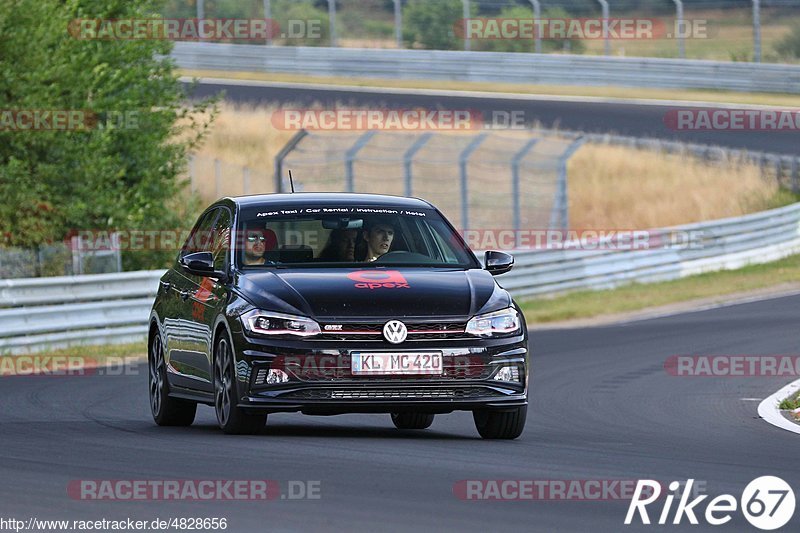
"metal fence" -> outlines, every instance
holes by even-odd
[[[118,272],[122,270],[120,247],[111,242],[118,237],[113,232],[110,236],[109,246],[107,250],[89,250],[81,242],[79,237],[72,237],[69,243],[42,244],[33,249],[9,247],[0,249],[0,279],[37,277],[42,276],[58,276]]]
[[[568,226],[567,161],[584,142],[580,135],[562,136],[546,130],[477,131],[469,133],[367,131],[335,133],[300,131],[277,156],[274,172],[267,183],[265,170],[256,171],[212,160],[196,158],[190,167],[194,173],[190,176],[194,191],[204,191],[208,200],[231,194],[289,191],[287,169],[293,169],[295,191],[311,192],[361,192],[423,197],[437,205],[458,228],[564,228]]]
[[[514,270],[497,278],[499,283],[517,297],[551,295],[578,289],[603,289],[634,282],[650,282],[670,280],[700,273],[772,261],[800,251],[800,203],[768,211],[734,218],[685,225],[649,232],[651,242],[669,243],[673,234],[692,234],[694,239],[676,246],[659,246],[652,249],[604,249],[592,250],[577,246],[569,250],[569,241],[562,244],[567,249],[518,251],[514,253],[516,261]],[[145,338],[150,307],[163,271],[17,280],[0,280],[0,352],[16,354],[75,344],[128,342]]]
[[[706,89],[751,92],[800,93],[800,66],[796,65],[649,58],[577,56],[573,55],[419,50],[397,50],[262,46],[257,45],[179,42],[175,44],[172,55],[178,66],[184,69],[258,72],[337,77],[442,80],[524,84],[546,84],[592,86],[610,85],[649,88]]]
[[[262,44],[381,48],[431,48],[473,50],[498,50],[498,40],[458,33],[454,28],[465,18],[499,18],[522,17],[540,20],[567,17],[630,19],[654,18],[667,29],[653,39],[585,39],[579,43],[572,39],[543,39],[538,31],[526,39],[514,39],[514,43],[500,43],[501,48],[532,52],[573,52],[594,54],[729,60],[736,61],[776,61],[781,59],[776,45],[788,31],[791,22],[800,19],[800,0],[427,0],[421,3],[402,0],[328,0],[324,2],[309,0],[242,0],[235,2],[212,2],[197,1],[169,2],[163,12],[164,17],[231,18],[268,18],[281,28],[264,38]],[[435,38],[426,39],[418,34],[419,25],[412,20],[422,4],[441,4],[440,8],[430,10],[438,18],[428,24],[436,24]],[[703,28],[703,33],[697,36],[693,28]]]

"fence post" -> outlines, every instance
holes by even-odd
[[[520,189],[519,166],[520,162],[529,152],[538,141],[538,137],[528,140],[524,146],[514,155],[511,162],[512,168],[512,200],[513,204],[512,215],[512,224],[515,236],[515,247],[519,246],[521,225],[521,208]]]
[[[196,13],[198,21],[204,19],[205,17],[204,4],[204,0],[197,0],[196,9]]]
[[[461,226],[463,230],[469,229],[469,204],[468,181],[467,167],[468,159],[471,155],[486,138],[488,134],[484,132],[476,136],[460,154],[459,159],[461,199]]]
[[[221,161],[218,159],[214,159],[215,188],[216,198],[221,198]]]
[[[684,30],[684,13],[682,0],[673,0],[676,6],[676,24],[673,30],[675,32],[678,42],[679,54],[679,58],[685,59],[685,41],[683,32]]]
[[[407,150],[404,155],[404,195],[408,197],[412,196],[413,187],[412,186],[412,170],[413,158],[416,154],[434,134],[430,132],[426,132],[419,137]]]
[[[336,19],[336,0],[328,0],[329,29],[330,37],[330,47],[337,47]]]
[[[565,231],[569,229],[568,197],[567,178],[568,180],[567,167],[568,161],[572,156],[584,143],[586,139],[580,135],[570,144],[559,159],[558,166],[557,197],[551,212],[550,229],[556,227],[555,219],[558,218],[558,228]]]
[[[601,5],[602,10],[603,26],[604,50],[604,55],[609,57],[610,53],[610,38],[608,28],[608,19],[610,18],[609,11],[609,5],[607,0],[597,0]]]
[[[798,158],[792,155],[791,164],[791,189],[794,194],[800,192],[800,184],[798,180]]]
[[[542,53],[541,33],[539,30],[540,26],[539,26],[541,18],[541,5],[539,0],[529,0],[533,8],[533,12],[534,20],[537,21],[534,28],[535,53]]]
[[[271,19],[271,5],[270,0],[263,0],[264,17],[267,25],[268,26],[267,31],[266,44],[271,46],[272,42],[272,33],[274,26]]]
[[[189,169],[190,189],[191,193],[195,193],[196,191],[195,177],[196,169],[196,154],[192,153],[189,157]]]
[[[401,0],[393,0],[394,6],[394,16],[395,34],[396,44],[398,49],[403,49],[402,34],[402,17]]]
[[[757,63],[761,62],[761,34],[760,11],[760,0],[753,0],[753,27],[754,49],[754,57],[753,61]]]
[[[296,133],[278,153],[275,158],[275,166],[274,182],[275,192],[279,193],[283,193],[283,163],[285,158],[308,133],[306,130],[301,130]]]
[[[250,194],[250,169],[246,165],[243,169],[243,194],[247,195]]]
[[[368,130],[358,138],[351,148],[345,153],[345,188],[346,192],[354,192],[354,172],[353,167],[356,155],[369,141],[377,132],[377,130]]]
[[[471,39],[468,30],[468,26],[467,20],[470,16],[470,0],[462,0],[462,13],[463,17],[462,24],[464,35],[464,51],[471,51]]]

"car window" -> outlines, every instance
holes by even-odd
[[[220,209],[216,208],[209,211],[202,215],[190,233],[181,250],[179,257],[182,257],[190,253],[205,251],[211,251],[213,241],[212,228],[217,217],[220,213]]]
[[[231,222],[231,212],[227,209],[221,208],[212,233],[211,250],[213,254],[214,265],[214,269],[218,271],[226,271],[228,262],[228,256],[230,248]]]
[[[342,264],[374,263],[376,267],[393,264],[413,266],[457,266],[475,269],[476,261],[452,228],[435,210],[409,210],[350,206],[327,206],[281,210],[253,207],[242,211],[237,232],[244,238],[234,240],[237,265],[245,267],[254,267],[291,265],[306,266],[336,266]]]

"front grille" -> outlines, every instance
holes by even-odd
[[[503,396],[503,394],[494,390],[482,387],[462,388],[397,388],[365,389],[361,388],[355,389],[312,389],[293,391],[280,396],[281,399],[325,400],[330,399],[345,399],[350,400],[365,399],[461,399],[482,398]]]
[[[306,382],[338,382],[347,381],[370,382],[424,381],[439,380],[487,380],[496,367],[492,365],[485,364],[480,358],[463,356],[447,357],[443,358],[443,370],[441,375],[429,374],[407,375],[398,374],[392,375],[354,375],[351,370],[350,357],[345,356],[337,360],[335,365],[324,365],[321,358],[316,360],[313,356],[309,356],[298,363],[281,367],[296,379]]]
[[[465,334],[466,323],[424,322],[422,323],[406,323],[408,334],[407,341],[414,340],[427,340],[472,338]],[[327,339],[344,340],[384,340],[383,333],[384,323],[347,323],[335,325],[343,328],[339,331],[327,331],[326,328],[335,324],[325,324],[321,325],[323,337]]]

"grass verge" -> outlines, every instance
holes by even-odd
[[[800,391],[791,397],[784,400],[779,404],[779,409],[784,410],[792,410],[800,408]]]
[[[672,281],[649,284],[634,284],[608,290],[596,291],[579,291],[551,298],[524,299],[519,302],[529,324],[543,323],[643,310],[647,308],[704,298],[729,295],[750,290],[760,289],[800,280],[800,255],[793,255],[778,261],[759,265],[752,265],[739,269],[702,274]]]
[[[102,345],[87,345],[49,350],[18,356],[4,354],[0,355],[0,377],[41,373],[56,375],[69,375],[82,368],[101,367],[107,365],[121,366],[133,362],[146,360],[147,352],[145,338],[141,342],[120,344]]]
[[[764,93],[744,93],[725,91],[701,90],[655,89],[609,86],[591,87],[563,85],[509,84],[493,82],[406,80],[371,78],[327,77],[274,73],[180,69],[180,74],[188,77],[267,81],[274,82],[340,85],[387,88],[434,89],[440,90],[497,92],[553,96],[567,96],[628,99],[669,100],[792,107],[800,106],[800,97],[795,95]]]

